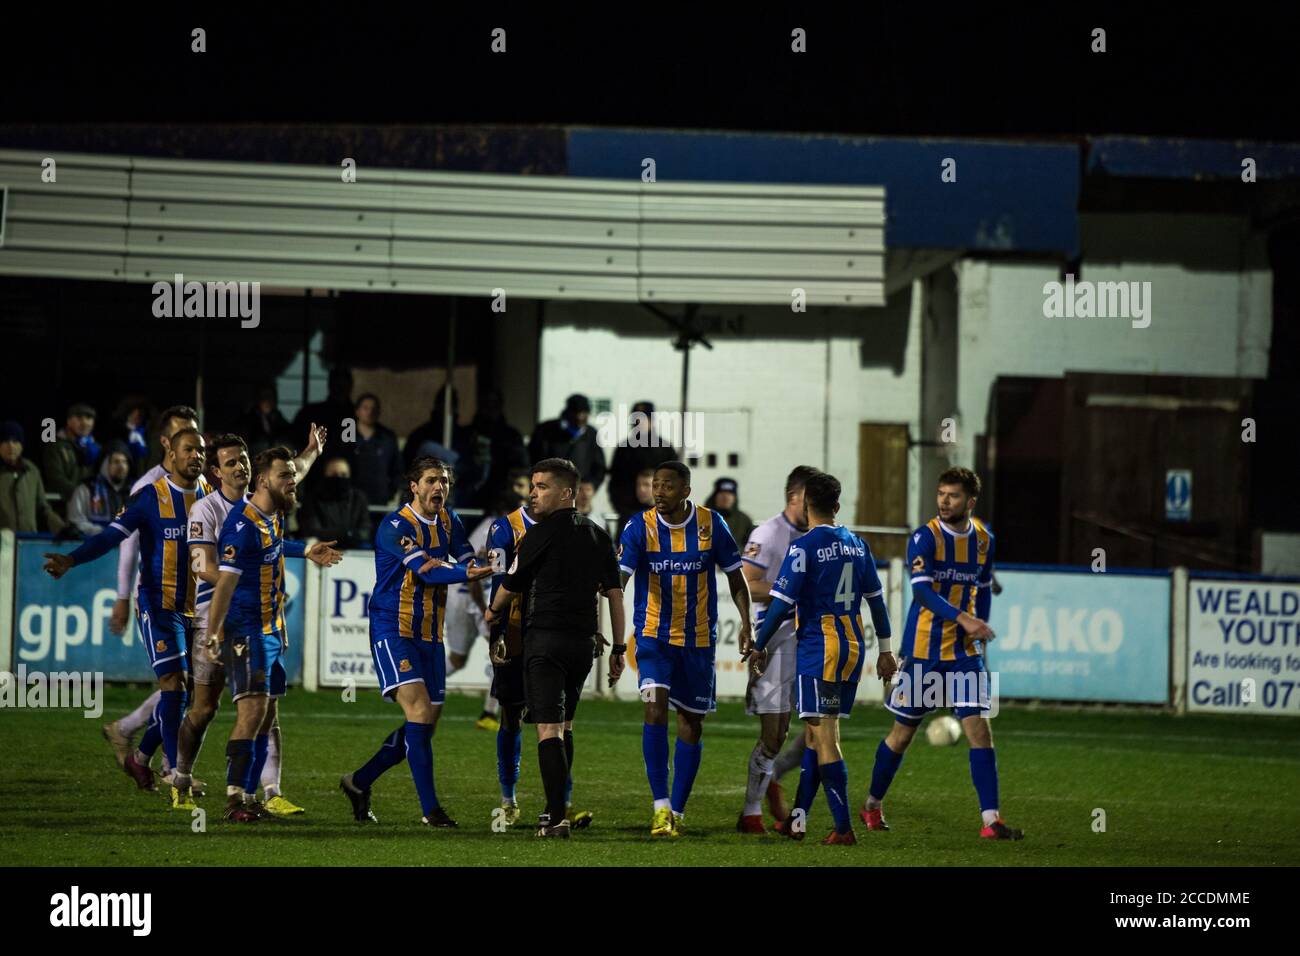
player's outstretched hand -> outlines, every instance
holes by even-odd
[[[69,554],[45,553],[46,561],[44,565],[44,570],[56,579],[60,578],[75,565],[72,558]]]
[[[305,455],[314,453],[318,454],[323,450],[325,443],[328,429],[313,422],[310,426],[308,441],[303,453]]]
[[[467,580],[472,581],[479,580],[492,574],[493,569],[490,564],[479,565],[475,560],[471,560],[467,566]]]
[[[878,657],[876,665],[876,671],[879,678],[887,684],[889,683],[898,671],[898,660],[892,652],[882,652]]]
[[[958,616],[957,620],[970,637],[976,640],[986,641],[991,640],[996,636],[987,623],[972,615],[967,612],[963,612]]]
[[[343,556],[342,552],[333,547],[338,541],[330,541],[328,542],[318,542],[306,550],[305,557],[322,567],[332,566],[340,562]]]

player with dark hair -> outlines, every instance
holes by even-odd
[[[171,435],[169,452],[169,473],[142,489],[108,527],[69,554],[46,554],[45,570],[58,579],[74,566],[95,560],[121,544],[134,532],[139,532],[142,562],[137,606],[143,641],[159,685],[160,697],[156,710],[157,734],[146,734],[135,754],[126,754],[123,766],[141,789],[154,789],[153,775],[148,765],[156,748],[161,743],[169,766],[176,766],[178,733],[186,702],[186,668],[194,611],[195,579],[183,548],[188,511],[209,489],[202,477],[205,453],[204,440],[195,428],[182,428]]]
[[[761,813],[761,802],[765,791],[774,817],[780,826],[789,814],[778,779],[792,768],[800,766],[805,748],[801,736],[795,739],[784,753],[781,749],[788,736],[797,662],[794,622],[786,618],[777,629],[769,645],[766,666],[760,675],[751,667],[746,696],[746,713],[760,717],[760,733],[749,759],[744,807],[736,824],[740,833],[766,833]],[[820,470],[808,465],[798,465],[788,475],[784,486],[785,506],[782,512],[759,525],[750,535],[742,556],[742,569],[755,610],[755,624],[761,627],[770,602],[770,590],[792,541],[807,531],[804,507],[805,482]]]
[[[859,605],[866,599],[878,639],[887,643],[891,633],[883,592],[869,545],[836,523],[841,487],[835,477],[820,473],[806,478],[803,501],[809,531],[792,542],[770,590],[771,603],[754,645],[755,668],[761,673],[767,663],[766,646],[790,611],[797,611],[797,700],[799,716],[805,721],[805,749],[796,809],[781,832],[801,840],[818,786],[823,784],[835,824],[823,843],[827,845],[849,845],[857,842],[852,831],[846,768],[839,745],[839,719],[849,717],[864,664],[866,643]],[[881,677],[892,677],[892,657],[881,653]]]
[[[388,736],[374,756],[361,768],[340,778],[340,787],[351,803],[354,819],[360,822],[378,822],[370,809],[371,787],[381,774],[407,758],[421,805],[422,824],[440,829],[458,826],[439,804],[434,781],[432,739],[445,697],[446,661],[442,639],[447,585],[490,575],[491,567],[474,567],[472,549],[459,517],[446,507],[452,481],[452,470],[440,459],[425,457],[414,460],[406,475],[410,500],[379,523],[375,540],[376,583],[368,605],[372,656],[383,697],[398,701],[406,721]]]
[[[252,472],[246,442],[235,434],[216,436],[209,449],[209,459],[220,485],[219,493],[208,495],[190,511],[188,541],[191,566],[198,578],[195,607],[194,646],[203,650],[208,640],[208,613],[214,589],[220,578],[217,544],[226,519],[233,509],[243,507]],[[193,809],[192,772],[208,728],[218,709],[225,680],[223,665],[205,652],[192,655],[193,690],[191,704],[180,728],[176,774],[171,786],[174,809]],[[256,737],[253,781],[260,781],[264,791],[264,808],[273,815],[291,815],[305,812],[280,794],[281,731],[275,694],[268,708],[269,731]],[[296,482],[302,479],[324,446],[326,429],[313,424],[307,449],[294,460]]]
[[[328,541],[311,545],[283,539],[284,526],[296,503],[296,472],[292,450],[279,445],[259,453],[252,461],[251,494],[227,515],[218,538],[220,572],[209,607],[209,639],[204,650],[212,661],[221,659],[237,713],[227,747],[227,803],[224,818],[236,822],[251,822],[262,816],[254,802],[258,753],[266,754],[266,739],[274,714],[273,699],[285,694],[286,674],[281,659],[286,640],[284,617],[284,556],[301,556],[325,567],[337,563],[343,556]]]
[[[618,550],[622,584],[635,578],[633,630],[640,691],[644,704],[643,753],[653,801],[651,837],[677,837],[683,833],[683,814],[702,758],[702,723],[706,714],[716,709],[715,656],[718,599],[715,568],[725,572],[741,622],[739,641],[742,654],[748,651],[752,640],[749,590],[741,570],[741,554],[724,520],[712,510],[690,502],[690,469],[681,462],[669,461],[656,466],[653,487],[655,507],[631,518],[623,529]],[[671,795],[669,789],[668,742],[668,706],[677,711],[677,734]],[[619,676],[611,663],[611,678]]]
[[[913,597],[904,630],[898,684],[885,703],[896,719],[888,735],[878,744],[870,788],[861,815],[869,830],[888,830],[882,814],[882,801],[925,714],[938,708],[933,693],[923,693],[935,684],[942,684],[943,706],[952,708],[970,744],[970,774],[981,805],[981,839],[1020,840],[1024,832],[1006,825],[1000,817],[997,766],[987,714],[990,708],[985,667],[980,645],[996,636],[987,623],[990,609],[995,539],[990,529],[973,514],[981,488],[980,478],[967,468],[952,468],[939,475],[937,497],[938,516],[912,533],[907,549]]]

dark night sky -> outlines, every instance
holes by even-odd
[[[103,121],[202,122],[528,123],[771,130],[892,135],[1041,136],[1117,133],[1267,140],[1298,139],[1293,34],[1261,12],[1248,15],[1099,10],[1044,3],[1023,11],[860,3],[858,12],[839,15],[705,10],[701,5],[622,4],[626,12],[487,13],[385,12],[375,4],[321,5],[302,14],[177,14],[148,19],[124,6],[112,14],[41,17],[6,40],[7,77],[0,122],[51,123]],[[797,25],[808,30],[808,53],[790,53],[790,30]],[[489,52],[490,30],[497,25],[507,29],[507,54]],[[208,53],[191,54],[189,30],[207,28]],[[1106,28],[1108,52],[1090,53],[1091,29]]]

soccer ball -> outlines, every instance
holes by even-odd
[[[926,736],[929,743],[934,746],[947,746],[955,744],[961,738],[962,732],[960,723],[953,716],[945,715],[931,719],[926,728]]]

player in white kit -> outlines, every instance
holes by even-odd
[[[216,550],[223,524],[232,509],[243,504],[252,469],[244,440],[230,433],[216,438],[208,450],[222,484],[219,492],[204,496],[188,514],[188,542],[191,564],[197,576],[193,644],[196,649],[192,666],[194,690],[179,732],[176,775],[170,780],[173,809],[193,809],[192,769],[201,748],[206,730],[215,716],[225,684],[224,666],[205,652],[208,640],[208,615],[220,567]],[[264,797],[262,805],[272,815],[287,816],[305,812],[280,793],[281,737],[277,713],[271,717],[265,761],[260,777]],[[326,429],[312,424],[308,447],[294,463],[299,475],[305,474],[323,447]],[[272,698],[284,695],[273,688]]]
[[[774,776],[774,765],[788,734],[797,664],[794,622],[792,617],[782,623],[767,646],[768,662],[762,674],[757,676],[751,668],[746,698],[747,713],[760,718],[760,736],[749,758],[745,804],[737,823],[737,831],[744,833],[766,833],[760,806],[765,792],[778,825],[788,817],[788,810]],[[771,599],[770,591],[792,541],[807,531],[803,497],[807,479],[820,472],[811,466],[801,465],[791,471],[785,482],[785,509],[752,530],[742,555],[742,572],[748,585],[756,616],[755,629],[760,626]],[[804,744],[799,738],[800,760]]]
[[[444,625],[444,640],[448,656],[447,667],[448,676],[465,667],[475,642],[480,639],[490,642],[489,626],[485,623],[483,614],[486,604],[481,582],[448,585]],[[468,540],[475,553],[475,559],[480,565],[488,563],[488,535],[494,521],[519,507],[523,500],[512,490],[508,490],[495,498],[492,511],[469,533]],[[485,692],[483,709],[475,724],[476,728],[494,731],[499,730],[499,702],[490,694],[493,672],[490,655],[485,662],[485,676],[490,688]]]

